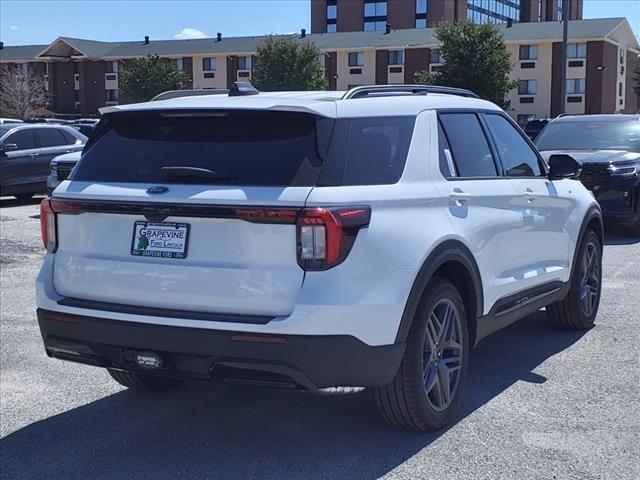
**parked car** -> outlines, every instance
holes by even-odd
[[[60,183],[68,178],[72,170],[80,159],[82,153],[81,149],[73,152],[54,157],[50,164],[50,173],[47,179],[47,195],[51,195],[54,190]]]
[[[524,130],[531,140],[535,140],[538,135],[549,122],[549,119],[536,119],[534,120],[530,120],[526,125]]]
[[[409,85],[357,87],[345,92],[294,92],[266,94],[232,87],[228,95],[204,96],[103,108],[102,134],[92,139],[72,173],[41,206],[42,237],[48,252],[37,280],[37,317],[48,356],[104,367],[117,382],[134,389],[164,390],[178,386],[183,378],[217,379],[254,385],[336,392],[356,387],[372,387],[383,416],[393,425],[423,431],[441,428],[452,418],[461,400],[467,377],[470,351],[482,338],[543,307],[554,322],[568,329],[590,329],[597,315],[601,288],[602,223],[600,209],[592,195],[576,180],[580,165],[567,154],[550,157],[550,170],[522,130],[498,107],[465,90]]]
[[[75,123],[69,125],[71,126],[71,127],[77,130],[87,137],[89,138],[93,135],[95,128],[97,124],[95,123]]]
[[[8,118],[0,118],[0,124],[10,124],[23,123],[23,121],[18,119]]]
[[[27,199],[38,193],[44,193],[46,189],[47,177],[50,171],[50,163],[52,159],[62,153],[81,150],[87,139],[84,135],[71,127],[56,125],[23,123],[25,124],[0,124],[0,196],[12,195],[20,199]]]
[[[46,118],[32,117],[34,118],[29,118],[24,121],[26,123],[41,123],[61,125],[65,125],[69,123],[69,120],[54,118]]]
[[[593,115],[563,116],[551,121],[536,140],[537,147],[546,158],[556,154],[569,154],[583,164],[580,179],[587,188],[592,191],[602,208],[605,220],[621,224],[628,227],[631,234],[640,237],[640,115]]]

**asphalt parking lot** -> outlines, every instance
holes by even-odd
[[[433,478],[560,479],[640,479],[640,239],[630,239],[618,233],[607,235],[604,257],[604,290],[596,327],[587,332],[569,332],[553,328],[542,311],[483,341],[472,354],[470,380],[460,412],[451,427],[439,433],[424,435],[396,430],[381,421],[368,391],[340,398],[218,384],[192,383],[177,391],[158,395],[132,393],[119,386],[102,370],[46,358],[35,318],[34,282],[43,254],[40,241],[37,199],[27,205],[5,199],[0,200],[0,353],[0,478],[135,479],[215,478],[368,479],[381,477],[397,479]]]

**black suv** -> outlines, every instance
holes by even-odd
[[[640,236],[640,115],[612,115],[599,115],[563,116],[551,121],[538,136],[535,143],[547,160],[552,154],[567,153],[583,164],[580,179],[587,188],[591,190],[601,206],[606,220],[627,225],[634,236]]]

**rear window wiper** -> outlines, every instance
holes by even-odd
[[[205,168],[189,166],[163,166],[160,170],[168,180],[174,179],[184,181],[201,181],[205,180],[226,181],[238,180],[238,176],[227,175],[221,174]]]

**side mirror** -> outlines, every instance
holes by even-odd
[[[0,146],[0,153],[4,154],[5,153],[9,151],[13,151],[18,149],[18,145],[14,143],[9,143]]]
[[[582,164],[569,155],[563,154],[555,154],[550,156],[548,163],[550,168],[549,179],[553,180],[564,179],[576,179],[580,176],[582,169]]]

